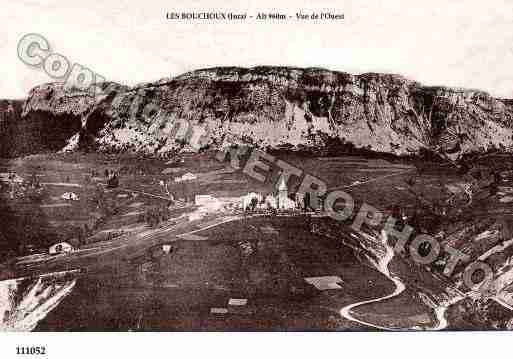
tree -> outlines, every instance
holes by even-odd
[[[303,204],[304,202],[304,211],[307,211],[310,207],[310,202],[311,198],[310,197],[310,193],[308,192],[307,191],[304,195]]]
[[[251,211],[254,211],[256,208],[258,204],[258,199],[255,197],[253,197],[250,202],[250,205],[249,206]]]

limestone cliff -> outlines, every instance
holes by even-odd
[[[398,155],[416,155],[426,149],[456,158],[464,153],[481,152],[492,150],[509,151],[513,149],[513,101],[494,98],[482,91],[439,87],[427,87],[398,75],[372,73],[357,75],[314,68],[265,67],[245,68],[222,67],[194,71],[175,77],[131,87],[108,83],[95,96],[78,90],[68,90],[58,84],[48,84],[33,88],[25,102],[21,119],[33,140],[34,152],[43,147],[52,150],[83,147],[105,150],[130,150],[161,154],[171,153],[182,148],[185,141],[177,141],[173,134],[177,121],[184,120],[207,131],[203,144],[213,147],[222,145],[227,135],[234,135],[262,148],[274,148],[348,151],[361,149]],[[21,152],[32,152],[22,146]]]

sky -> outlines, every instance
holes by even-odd
[[[107,79],[129,85],[156,80],[199,68],[218,66],[241,66],[274,65],[324,68],[353,73],[378,72],[397,73],[427,85],[440,85],[482,89],[497,97],[513,99],[513,0],[451,0],[415,1],[411,0],[269,1],[196,1],[150,1],[107,0],[57,1],[3,0],[0,22],[7,30],[0,33],[0,52],[5,70],[0,78],[0,98],[23,98],[34,85],[54,81],[42,69],[28,66],[17,57],[17,44],[26,33],[38,33],[48,40],[51,52],[62,54],[71,62],[86,66]],[[166,12],[189,12],[194,10],[244,12],[254,15],[258,12],[280,12],[295,16],[296,12],[308,13],[326,11],[345,14],[344,21],[296,21],[292,19],[283,22],[248,20],[243,22],[175,21],[166,19]]]

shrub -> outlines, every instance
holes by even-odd
[[[147,208],[140,219],[140,220],[144,222],[151,227],[156,227],[162,222],[169,220],[170,216],[170,212],[167,206],[154,206]]]

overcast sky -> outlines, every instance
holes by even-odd
[[[17,43],[26,33],[38,33],[48,39],[52,51],[65,55],[71,62],[87,66],[108,79],[127,84],[150,81],[202,67],[223,66],[287,65],[304,67],[313,66],[354,73],[375,72],[399,73],[426,84],[478,88],[500,97],[513,97],[513,1],[503,0],[474,1],[470,0],[434,0],[427,1],[395,0],[355,1],[350,0],[332,1],[217,1],[217,6],[211,1],[130,1],[126,0],[78,1],[4,1],[0,15],[0,22],[5,29],[0,34],[0,50],[4,72],[0,79],[0,98],[22,98],[30,88],[40,83],[52,81],[41,69],[30,68],[17,58]],[[255,13],[277,11],[293,15],[300,11],[307,14],[322,10],[345,14],[345,20],[319,23],[289,20],[275,23],[252,20],[243,22],[189,22],[165,20],[166,11],[190,11],[195,9]]]

